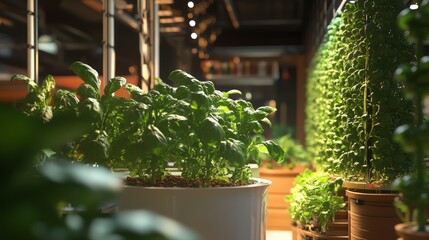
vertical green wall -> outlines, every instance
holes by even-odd
[[[396,16],[405,6],[402,0],[384,0],[372,1],[359,0],[354,3],[348,3],[343,12],[334,19],[330,25],[324,42],[318,51],[312,63],[307,84],[306,129],[307,146],[310,156],[321,169],[330,173],[340,175],[351,181],[378,182],[388,183],[397,177],[410,171],[412,164],[411,155],[405,154],[397,144],[393,142],[392,136],[396,127],[405,123],[412,122],[413,104],[402,96],[402,83],[393,80],[393,74],[400,63],[412,60],[412,49],[406,42],[396,23]]]

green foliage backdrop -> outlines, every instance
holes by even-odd
[[[414,108],[412,102],[404,97],[401,92],[403,84],[393,79],[393,73],[401,62],[413,60],[412,47],[408,45],[396,24],[396,16],[405,7],[402,0],[391,0],[369,1],[360,0],[355,3],[348,3],[344,11],[330,24],[325,41],[317,52],[310,69],[307,90],[306,124],[307,144],[309,159],[313,159],[318,166],[329,173],[341,175],[348,180],[370,182],[380,182],[387,183],[411,170],[412,164],[411,155],[404,153],[401,149],[392,139],[393,132],[398,125],[412,122]]]

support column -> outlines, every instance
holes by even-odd
[[[38,54],[38,15],[37,11],[38,7],[38,0],[27,0],[27,74],[29,78],[34,80],[37,83],[39,83],[38,78],[38,61],[39,63]]]
[[[114,17],[115,5],[114,0],[103,0],[103,71],[102,90],[108,81],[115,76],[115,54],[114,45],[115,47],[114,38]]]

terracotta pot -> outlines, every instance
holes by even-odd
[[[218,240],[222,239],[229,240],[243,239],[250,240],[266,240],[266,219],[267,191],[271,181],[260,179],[255,179],[256,183],[249,185],[233,187],[189,188],[182,188],[176,187],[172,188],[162,187],[139,187],[125,186],[119,196],[119,210],[144,209],[152,211],[175,220],[196,231],[204,240]]]
[[[396,235],[393,229],[396,224],[400,223],[400,220],[397,215],[393,202],[394,198],[399,194],[365,193],[356,192],[347,190],[346,194],[349,200],[349,240],[379,240],[383,239],[390,240],[396,239]]]
[[[285,196],[289,194],[294,181],[296,176],[307,168],[303,166],[297,166],[292,169],[280,166],[277,164],[272,164],[265,162],[259,169],[259,174],[261,178],[266,179],[273,182],[268,191],[268,198],[267,221],[267,229],[272,230],[281,230],[292,231],[292,220],[287,209],[290,205],[285,200]]]
[[[418,232],[416,231],[417,227],[416,224],[405,224],[403,223],[395,225],[395,230],[399,237],[398,240],[428,240],[429,238],[429,225],[426,226],[426,231],[428,232]]]
[[[304,225],[300,224],[296,224],[293,235],[297,237],[293,240],[309,240],[307,239],[316,240],[331,240],[348,239],[348,216],[347,211],[341,210],[336,213],[335,217],[335,221],[328,224],[328,226],[326,234],[323,234],[306,229]]]
[[[347,211],[343,210],[341,210],[337,212],[335,216],[335,221],[328,224],[326,235],[331,236],[343,236],[341,237],[347,236],[348,238],[348,215]]]

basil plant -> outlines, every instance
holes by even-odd
[[[61,147],[53,149],[58,158],[67,158],[93,165],[113,166],[110,156],[112,154],[110,145],[113,137],[120,131],[117,127],[122,120],[126,109],[130,107],[131,101],[124,98],[114,97],[113,94],[123,86],[126,82],[125,78],[119,77],[114,78],[109,81],[104,88],[104,94],[101,96],[100,83],[97,71],[88,65],[78,61],[70,64],[70,69],[78,76],[82,79],[83,83],[74,91],[62,89],[55,90],[55,79],[49,74],[39,87],[32,79],[19,74],[12,77],[12,81],[23,80],[29,87],[29,91],[24,100],[24,113],[45,123],[68,116],[73,117],[77,117],[90,123],[90,128],[78,138]]]
[[[267,117],[276,109],[265,106],[254,109],[251,103],[243,100],[233,100],[228,95],[241,93],[236,90],[223,93],[215,89],[214,84],[209,81],[202,82],[187,73],[180,70],[174,70],[169,76],[176,86],[170,86],[164,83],[160,83],[147,93],[135,86],[127,84],[126,88],[137,105],[127,115],[121,125],[122,133],[114,144],[122,145],[125,153],[121,159],[130,170],[132,175],[147,176],[153,184],[162,179],[169,173],[165,170],[168,162],[174,162],[185,182],[197,182],[196,186],[209,186],[213,180],[222,179],[233,184],[240,184],[249,183],[251,175],[248,167],[249,159],[255,159],[259,153],[267,153],[277,160],[283,159],[284,151],[277,144],[270,140],[265,141],[260,138],[254,138],[253,135],[264,133],[262,123],[271,124]]]

